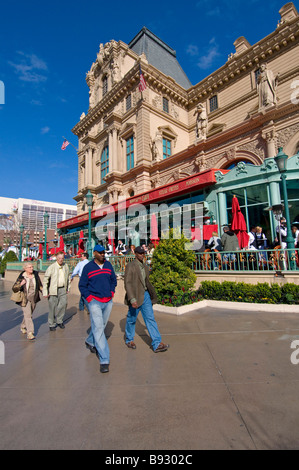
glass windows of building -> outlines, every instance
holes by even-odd
[[[171,140],[167,139],[168,138],[163,137],[163,159],[165,159],[170,156],[171,156]]]
[[[163,97],[163,110],[164,112],[169,113],[169,100],[167,98]]]
[[[132,103],[132,96],[130,93],[126,98],[126,111],[129,111],[131,109]]]
[[[102,90],[102,95],[103,97],[107,94],[108,90],[108,77],[106,76],[103,77]]]
[[[294,179],[292,180],[287,180],[287,192],[289,204],[290,220],[291,225],[294,222],[299,222],[299,190],[298,192],[299,184],[299,179]],[[283,193],[282,189],[282,185],[280,182],[280,190],[281,196]],[[281,202],[284,203],[284,201]]]
[[[272,243],[271,236],[271,231],[269,211],[264,210],[269,207],[268,185],[264,184],[248,186],[245,188],[238,188],[226,192],[228,219],[228,223],[231,223],[232,217],[232,200],[235,195],[238,199],[239,205],[245,219],[248,231],[252,225],[258,225],[262,227],[264,232],[269,240],[269,243]]]
[[[127,171],[128,171],[133,168],[134,168],[134,140],[133,136],[130,136],[126,141],[126,155],[127,167]]]
[[[218,97],[219,96],[215,95],[209,99],[209,102],[210,112],[212,112],[218,109]]]
[[[102,152],[101,157],[101,184],[104,184],[105,182],[104,178],[109,172],[109,147],[107,146],[105,146]]]

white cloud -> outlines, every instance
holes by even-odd
[[[43,127],[41,130],[41,134],[43,134],[43,135],[48,133],[50,130],[51,129],[47,126]]]
[[[198,46],[191,44],[189,45],[188,46],[186,50],[187,54],[193,57],[196,56],[198,56],[199,52]]]
[[[212,38],[209,43],[209,47],[207,49],[206,53],[202,55],[199,59],[197,63],[198,67],[204,70],[208,69],[209,68],[213,65],[214,59],[220,56],[219,49],[219,47],[215,39],[216,38]]]
[[[14,69],[20,80],[23,81],[33,83],[39,83],[44,82],[48,79],[46,73],[48,70],[47,64],[44,61],[34,54],[26,54],[21,51],[17,51],[18,57],[19,60],[15,61],[16,62],[9,61],[9,63]]]

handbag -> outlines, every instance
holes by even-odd
[[[11,300],[17,303],[19,303],[23,301],[24,297],[24,292],[21,290],[20,290],[16,292],[15,293],[14,289],[10,299]],[[21,280],[19,279],[18,278],[15,284],[14,283],[13,290],[15,286],[16,287],[19,288],[20,286]]]
[[[13,292],[10,299],[11,300],[18,303],[23,301],[24,295],[25,294],[21,291],[17,292]]]

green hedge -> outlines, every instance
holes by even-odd
[[[216,281],[203,281],[197,291],[187,293],[183,292],[174,296],[165,294],[159,296],[159,303],[164,305],[177,307],[194,303],[204,299],[226,301],[254,303],[281,304],[286,304],[299,305],[299,286],[291,282],[281,286],[277,284],[259,283],[255,285],[241,282],[235,282],[225,281],[221,283]]]

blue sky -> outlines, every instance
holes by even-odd
[[[145,2],[135,1],[127,2],[116,0],[109,2],[90,0],[86,2],[79,0],[54,0],[47,2],[32,0],[11,0],[1,4],[0,80],[5,83],[5,104],[0,105],[0,183],[0,197],[22,197],[69,204],[75,204],[73,198],[77,193],[77,154],[72,145],[62,152],[63,135],[77,147],[77,138],[71,132],[72,127],[79,121],[80,115],[88,110],[88,88],[84,78],[96,57],[100,44],[112,40],[128,42],[145,26],[170,46],[177,51],[177,58],[193,85],[197,83],[226,62],[229,54],[234,51],[233,41],[244,35],[252,45],[275,30],[279,17],[279,9],[287,2],[274,0],[205,0],[183,1],[169,0]],[[299,10],[299,0],[293,2]]]

